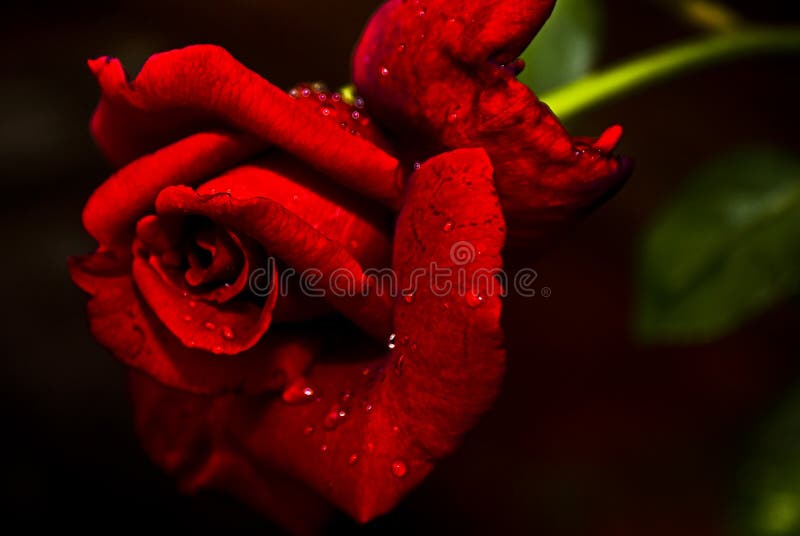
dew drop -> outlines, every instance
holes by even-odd
[[[299,92],[297,88],[293,88],[289,91],[289,95],[294,98],[297,98],[299,94]]]
[[[309,384],[307,378],[301,377],[288,384],[282,393],[281,399],[288,404],[302,404],[312,402],[317,395],[317,390],[313,386]]]
[[[391,350],[395,348],[396,346],[396,342],[395,344],[396,339],[396,335],[397,334],[393,333],[389,335],[387,342],[387,348]]]
[[[335,102],[340,102],[342,98],[341,94],[337,92],[332,94],[331,99]]]
[[[345,391],[341,394],[340,398],[341,402],[345,403],[349,402],[352,398],[352,393],[349,391]]]
[[[407,47],[408,46],[404,43],[400,43],[397,47],[397,52],[402,54],[403,53],[404,53]]]
[[[417,161],[416,160],[413,164],[413,165],[414,170],[419,170],[421,166],[421,162]]]
[[[387,67],[385,66],[381,66],[383,67],[380,67],[379,73],[382,77],[386,77],[389,75],[389,71]]]
[[[327,100],[327,95],[324,93],[319,93],[317,97],[319,101],[323,102]]]
[[[447,117],[447,121],[451,123],[455,122],[458,118],[458,114],[455,112],[450,112]]]
[[[415,293],[413,291],[408,293],[404,294],[403,299],[404,302],[408,304],[412,304],[414,301],[415,297]]]
[[[407,464],[402,460],[398,459],[392,462],[391,467],[392,474],[396,477],[400,478],[404,477],[407,473]]]
[[[303,430],[303,434],[306,436],[313,434],[314,430],[315,430],[313,426],[306,426]]]
[[[330,109],[327,107],[323,107],[321,110],[322,115],[325,116],[329,116],[330,114]]]
[[[349,456],[348,460],[348,464],[351,465],[355,465],[359,460],[359,455],[356,453],[354,453]]]
[[[372,404],[365,400],[362,404],[362,408],[364,412],[369,413],[373,411],[374,407]]]
[[[320,450],[322,453],[326,453],[328,449],[328,446],[325,444],[324,444],[320,446]]]
[[[360,117],[360,112],[356,110],[354,110],[351,115],[351,116],[354,120],[358,120]]]
[[[455,227],[455,222],[452,220],[448,220],[443,224],[442,229],[444,232],[448,232],[452,231]]]
[[[418,12],[418,16],[422,17],[426,15],[427,10],[426,9],[424,6],[420,8]]]
[[[359,97],[358,97],[354,100],[354,104],[356,108],[362,108],[365,106],[365,102],[363,98]]]
[[[223,353],[224,350],[222,346],[220,345],[215,345],[214,347],[213,345],[212,351],[213,353],[218,355]]]
[[[330,431],[335,430],[347,417],[347,411],[340,407],[334,406],[329,412],[326,416],[323,422],[323,426]]]
[[[303,88],[301,92],[302,96],[305,97],[309,97],[311,94],[311,89],[307,88]]]
[[[466,299],[467,305],[473,308],[479,307],[484,301],[484,297],[479,293],[473,292],[466,293]]]
[[[209,321],[206,321],[204,325],[205,329],[209,330],[214,330],[216,326],[215,325],[215,324]]]
[[[227,340],[231,340],[235,339],[235,335],[233,331],[230,327],[226,326],[222,328],[222,333],[223,337]]]

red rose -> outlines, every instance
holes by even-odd
[[[303,85],[286,95],[215,46],[196,46],[151,57],[135,80],[128,82],[118,61],[105,58],[90,62],[104,93],[91,125],[95,139],[118,171],[93,194],[84,211],[84,226],[100,245],[94,254],[70,261],[73,280],[91,295],[89,317],[93,335],[130,368],[137,428],[147,452],[190,491],[202,488],[224,489],[297,531],[315,526],[324,498],[363,522],[385,512],[428,474],[436,460],[450,453],[495,397],[504,366],[500,317],[502,284],[494,277],[475,278],[501,269],[506,213],[517,237],[544,238],[604,197],[624,179],[627,169],[609,154],[621,132],[615,127],[594,142],[570,139],[548,109],[514,79],[513,61],[552,8],[552,1],[394,2],[385,5],[370,23],[356,52],[354,76],[367,107],[346,105],[338,94]],[[316,287],[325,297],[309,297],[297,280],[284,286],[283,274],[318,272]],[[368,272],[391,268],[403,293],[386,293]],[[336,292],[336,274],[347,274],[348,293]],[[389,138],[365,115],[373,112]],[[466,259],[456,248],[468,247]]]

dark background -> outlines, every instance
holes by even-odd
[[[586,115],[570,127],[577,133],[596,136],[607,124],[622,123],[627,133],[621,150],[637,159],[635,177],[622,193],[591,217],[559,249],[532,263],[552,297],[508,301],[505,321],[510,349],[510,370],[501,399],[463,446],[391,514],[365,527],[365,533],[420,532],[583,534],[719,534],[737,513],[730,511],[737,470],[755,426],[798,377],[800,308],[787,302],[716,344],[679,348],[640,348],[629,341],[635,239],[639,230],[691,169],[721,152],[751,142],[768,142],[798,153],[796,96],[800,93],[797,58],[763,59],[734,62],[651,89]],[[277,533],[278,529],[229,498],[212,494],[184,498],[145,457],[133,436],[123,370],[87,333],[82,294],[69,282],[65,257],[90,251],[93,245],[80,226],[81,205],[109,171],[89,137],[87,123],[99,93],[84,60],[106,54],[119,56],[133,73],[150,53],[194,43],[222,44],[245,64],[284,88],[302,80],[325,80],[333,87],[347,82],[349,53],[376,1],[140,1],[64,3],[37,1],[5,8],[0,27],[0,167],[2,234],[0,343],[4,354],[0,371],[1,513],[28,526],[118,529],[171,527],[203,533],[217,530]],[[602,63],[608,63],[694,32],[642,0],[607,0],[607,41]],[[762,19],[800,19],[789,2],[739,2],[741,8]],[[342,516],[333,521],[331,531],[357,530]],[[517,255],[510,263],[526,266],[532,261]]]

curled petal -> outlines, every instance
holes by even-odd
[[[318,351],[318,342],[306,336],[296,335],[287,330],[271,329],[251,351],[232,357],[223,357],[187,347],[161,324],[136,291],[129,272],[132,259],[118,256],[115,252],[105,251],[82,257],[71,258],[69,264],[71,276],[77,285],[92,296],[87,308],[92,335],[119,360],[135,369],[141,370],[165,385],[193,393],[212,394],[233,392],[244,393],[258,393],[282,388],[286,383],[301,375]]]
[[[490,155],[500,198],[515,236],[537,238],[585,213],[614,192],[628,176],[631,164],[611,155],[621,135],[620,127],[612,127],[596,141],[572,139],[546,105],[540,102],[528,88],[516,80],[514,69],[509,68],[551,12],[553,0],[498,0],[486,2],[432,0],[424,2],[390,0],[374,15],[356,49],[353,70],[355,85],[366,100],[370,114],[412,145],[409,149],[420,160],[438,151],[464,147],[483,147]]]
[[[311,285],[318,285],[330,304],[368,333],[381,340],[389,330],[391,323],[391,308],[385,297],[374,293],[367,287],[368,281],[360,264],[345,247],[314,228],[307,222],[274,200],[266,197],[238,197],[235,192],[215,195],[202,195],[187,187],[173,187],[162,191],[157,201],[157,211],[161,214],[192,214],[204,216],[220,224],[248,235],[259,242],[268,252],[284,262],[302,276],[313,274],[314,280]],[[336,288],[332,285],[338,281],[352,285],[351,288]]]
[[[121,169],[99,187],[88,200],[83,212],[84,227],[103,247],[126,246],[131,242],[137,221],[145,214],[152,212],[157,195],[164,187],[182,184],[191,185],[220,173],[253,155],[261,148],[262,144],[252,137],[224,132],[200,132],[189,136],[135,161]]]
[[[171,395],[185,400],[184,410],[200,423],[192,433],[197,437],[223,422],[227,428],[199,453],[196,441],[178,452],[178,458],[209,460],[231,440],[242,447],[238,455],[286,471],[362,522],[390,510],[402,496],[427,476],[435,461],[451,452],[495,396],[505,366],[500,321],[502,286],[496,277],[475,278],[483,272],[491,274],[503,267],[500,254],[505,238],[504,221],[494,189],[491,164],[483,150],[461,150],[439,156],[424,164],[411,180],[408,200],[399,218],[393,261],[403,288],[414,288],[413,298],[401,297],[395,303],[393,351],[375,347],[350,356],[349,364],[315,364],[303,381],[313,386],[320,402],[299,405],[252,397],[235,397],[224,410],[212,411],[202,401],[177,393]],[[182,433],[173,428],[156,427],[143,431],[145,443],[153,443],[152,435],[174,444]],[[207,478],[207,472],[187,469],[180,475],[196,487],[215,487],[216,479]],[[454,255],[454,246],[473,247],[473,256]],[[156,406],[144,411],[146,401],[138,401],[139,412],[157,411]],[[435,279],[429,263],[434,262],[440,275]],[[156,447],[156,459],[163,459],[162,447]],[[441,295],[442,284],[450,289]],[[429,270],[419,277],[420,268]]]
[[[362,137],[349,135],[331,121],[311,110],[239,63],[222,48],[209,45],[198,45],[152,56],[135,79],[129,83],[118,60],[95,60],[90,64],[103,89],[104,99],[138,118],[136,124],[146,124],[148,118],[190,115],[192,125],[224,125],[228,128],[240,130],[295,155],[335,180],[359,193],[378,199],[391,207],[399,204],[402,191],[402,173],[395,158]],[[115,123],[116,118],[123,122],[127,116],[119,112],[112,114],[102,103],[93,127],[100,144],[106,146],[106,153],[115,153],[128,141],[103,142],[104,136],[96,134],[126,127]],[[184,122],[170,119],[159,142],[185,131]],[[122,153],[114,159],[123,163],[142,152],[138,144],[130,143],[137,149]]]

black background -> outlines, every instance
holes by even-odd
[[[721,342],[697,347],[642,349],[627,341],[636,233],[693,167],[719,153],[750,142],[771,143],[795,152],[800,148],[796,97],[800,92],[797,58],[745,60],[682,78],[592,112],[570,126],[577,134],[596,135],[607,125],[620,122],[627,129],[622,151],[637,158],[637,171],[627,189],[585,222],[559,249],[534,262],[542,285],[553,289],[550,299],[509,300],[504,321],[509,341],[510,372],[501,399],[456,455],[444,462],[395,512],[365,527],[365,532],[509,532],[555,534],[716,534],[724,525],[735,472],[753,425],[797,378],[798,304],[786,303]],[[37,1],[4,8],[0,31],[0,170],[2,232],[0,345],[4,354],[0,371],[1,503],[7,519],[50,528],[175,528],[202,533],[214,531],[276,533],[278,529],[231,499],[210,493],[186,498],[143,456],[133,435],[122,367],[93,342],[87,331],[82,293],[69,282],[64,259],[94,247],[79,225],[82,204],[109,171],[89,137],[87,123],[99,95],[85,59],[107,54],[119,56],[133,73],[150,53],[194,43],[222,44],[247,65],[283,88],[302,80],[326,80],[332,87],[347,82],[350,51],[376,1],[141,1],[64,3]],[[606,64],[694,32],[641,0],[608,0]],[[748,13],[761,19],[798,20],[797,7],[787,2],[738,2]],[[357,528],[343,516],[333,520],[330,531],[351,532]],[[518,254],[510,263],[528,266],[531,261]]]

